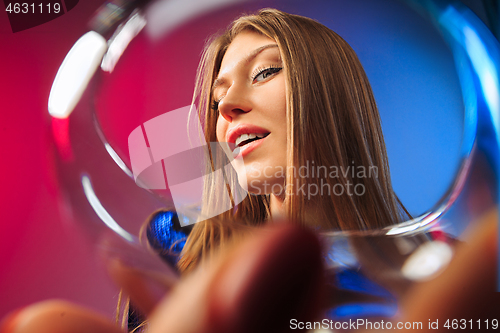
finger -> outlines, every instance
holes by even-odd
[[[406,321],[420,321],[425,325],[438,319],[439,329],[446,330],[443,326],[446,320],[463,319],[469,324],[470,319],[474,324],[476,319],[497,319],[500,307],[500,297],[496,290],[497,255],[498,239],[497,223],[498,219],[498,211],[491,212],[479,223],[479,227],[470,239],[467,245],[458,248],[454,259],[446,270],[437,278],[431,281],[417,285],[409,294],[403,306],[407,315]],[[472,331],[478,328],[474,325]]]
[[[124,333],[120,328],[105,317],[92,311],[65,301],[52,300],[42,302],[29,306],[18,311],[5,318],[0,327],[0,333],[72,333],[76,332],[83,333]]]
[[[313,233],[292,224],[281,224],[273,227],[259,230],[209,264],[204,265],[180,282],[167,299],[156,309],[151,318],[150,332],[215,332],[219,333],[232,332],[277,332],[288,331],[291,319],[305,320],[313,318],[320,305],[320,295],[322,288],[322,269],[321,250],[318,239]]]
[[[107,237],[99,245],[99,254],[101,258],[105,263],[110,276],[117,285],[121,287],[124,292],[131,300],[135,308],[139,310],[141,314],[148,316],[157,304],[177,282],[180,277],[174,268],[162,261],[160,257],[155,255],[141,246],[131,244],[118,237]]]
[[[132,268],[125,264],[119,260],[108,260],[107,265],[107,269],[115,283],[120,286],[130,299],[132,303],[143,315],[148,316],[154,309],[163,297],[167,296],[171,288],[177,283],[177,279],[166,278],[158,273]]]

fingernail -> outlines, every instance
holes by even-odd
[[[13,333],[18,324],[20,314],[24,308],[22,308],[12,312],[7,315],[6,315],[2,321],[0,321],[0,333]]]
[[[322,284],[322,271],[321,246],[316,236],[310,231],[291,224],[282,225],[266,230],[262,230],[262,233],[237,249],[214,280],[214,284],[209,297],[210,319],[219,332],[273,332],[289,330],[291,319],[302,320],[306,318],[311,318],[319,307],[319,294]]]

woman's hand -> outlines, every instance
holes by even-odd
[[[208,261],[180,281],[167,296],[157,305],[155,297],[143,296],[152,294],[145,277],[117,263],[111,264],[112,274],[120,282],[135,304],[149,314],[149,323],[148,332],[232,332],[278,332],[288,328],[290,319],[296,318],[302,321],[313,320],[320,308],[320,298],[322,286],[322,269],[321,249],[318,239],[312,232],[290,224],[280,224],[258,230],[249,237]],[[123,332],[117,326],[96,313],[62,301],[48,301],[29,306],[7,318],[0,329],[1,333],[28,332],[33,333],[98,332]],[[157,282],[150,283],[157,287]]]
[[[427,323],[439,320],[440,330],[448,332],[450,331],[441,325],[448,320],[465,320],[469,324],[470,319],[476,324],[478,319],[489,320],[491,330],[491,321],[496,318],[500,325],[500,293],[494,291],[498,290],[498,224],[499,218],[497,210],[492,210],[478,224],[477,228],[473,230],[466,245],[457,249],[457,253],[447,269],[437,278],[425,283],[418,284],[407,294],[403,305],[406,315],[405,321],[422,321],[425,330]],[[480,329],[472,329],[473,332],[482,332],[486,328],[484,322]]]
[[[68,302],[56,300],[51,300],[38,303],[19,310],[9,315],[4,319],[0,328],[1,333],[27,332],[36,333],[68,333],[72,332],[93,333],[124,333],[120,328],[105,317],[94,312]]]
[[[123,283],[126,291],[134,301],[138,299],[142,310],[149,312],[148,332],[159,333],[193,332],[197,333],[214,332],[282,332],[290,330],[290,320],[311,321],[320,313],[323,293],[322,266],[319,241],[312,233],[291,224],[281,224],[261,229],[234,247],[205,263],[191,274],[182,279],[165,298],[158,302],[156,297],[143,297],[146,279],[125,270],[116,269],[115,274],[123,277],[122,281],[138,281],[143,278],[142,283]],[[426,331],[428,322],[438,320],[442,323],[448,319],[498,319],[500,304],[496,286],[497,248],[497,211],[487,216],[466,246],[459,248],[453,261],[443,274],[431,281],[417,285],[409,292],[403,303],[403,316],[400,321],[421,321]],[[100,315],[68,303],[59,301],[47,301],[27,307],[7,318],[0,329],[0,333],[16,333],[123,332],[116,325]],[[447,330],[441,324],[437,332]]]

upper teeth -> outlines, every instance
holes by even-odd
[[[239,144],[247,140],[257,138],[261,138],[265,137],[265,134],[242,134],[236,139],[235,144],[237,146],[239,146]]]

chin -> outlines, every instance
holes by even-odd
[[[272,182],[268,179],[264,179],[254,178],[248,177],[246,185],[248,193],[255,195],[262,195],[269,194],[273,193],[273,190],[278,190],[282,189],[283,185],[279,181]]]

